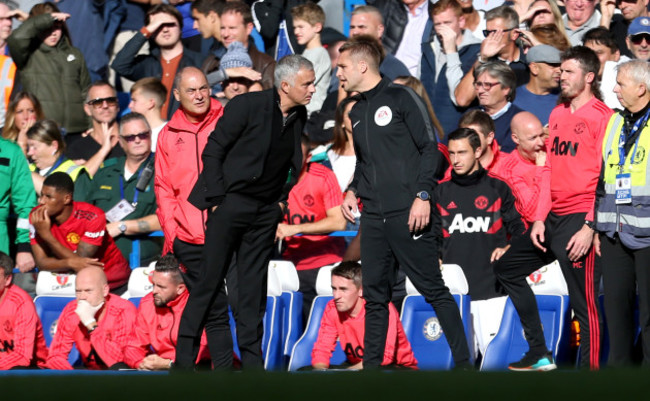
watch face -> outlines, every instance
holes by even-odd
[[[426,191],[422,191],[417,194],[417,195],[420,199],[425,201],[428,200],[429,200],[429,195]]]

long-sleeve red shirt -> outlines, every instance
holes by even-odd
[[[98,322],[97,328],[90,334],[75,312],[77,301],[72,301],[64,308],[59,319],[56,332],[53,339],[47,360],[47,367],[51,369],[68,370],[73,369],[67,359],[74,343],[80,353],[86,368],[97,370],[105,369],[119,362],[124,362],[124,350],[131,335],[132,336],[136,313],[135,307],[132,303],[117,296],[109,294],[102,308],[97,312],[96,316],[100,316],[103,308],[105,313]]]
[[[186,291],[175,299],[169,302],[166,307],[155,307],[152,292],[142,298],[139,306],[135,323],[134,334],[129,340],[124,352],[126,364],[133,368],[137,368],[145,357],[152,353],[166,359],[175,360],[175,350],[178,334],[178,329],[181,317],[190,293]],[[197,362],[210,359],[207,347],[207,340],[204,332],[202,336]]]
[[[0,294],[0,370],[7,370],[17,366],[24,367],[33,366],[44,367],[48,351],[44,338],[42,326],[32,300],[28,294],[16,285],[11,285],[5,288],[4,294]]]
[[[318,336],[312,352],[312,364],[323,363],[328,365],[338,339],[349,363],[354,364],[362,361],[365,327],[365,300],[361,300],[364,306],[356,317],[350,317],[348,313],[339,313],[336,308],[334,300],[330,300],[327,305],[322,318]],[[417,369],[417,362],[400,321],[398,313],[391,302],[389,308],[389,322],[383,361],[382,365],[394,364]]]
[[[602,142],[607,124],[613,111],[601,101],[594,97],[584,105],[572,113],[569,103],[561,104],[554,108],[549,119],[549,137],[547,141],[548,156],[551,168],[551,187],[552,205],[551,210],[558,215],[564,215],[576,213],[587,213],[586,220],[593,220],[595,193],[602,162]]]
[[[507,154],[503,154],[496,165],[491,171],[508,183],[516,199],[516,207],[526,221],[530,223],[538,220],[543,222],[551,208],[551,174],[548,158],[545,166],[538,166],[533,162],[524,158],[517,150]]]

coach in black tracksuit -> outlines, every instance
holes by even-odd
[[[192,290],[180,322],[176,354],[176,366],[181,369],[192,369],[197,355],[202,331],[211,305],[221,288],[233,254],[236,254],[238,287],[237,314],[237,338],[243,368],[263,368],[262,354],[263,318],[266,309],[267,273],[277,226],[282,217],[283,205],[302,165],[300,138],[306,119],[306,105],[315,91],[313,65],[301,56],[287,56],[279,62],[276,71],[276,88],[264,91],[240,95],[229,102],[209,139],[202,155],[203,170],[189,198],[190,202],[200,209],[210,208],[207,226],[199,280]]]
[[[431,120],[421,99],[411,90],[381,78],[378,68],[383,50],[376,40],[368,36],[358,36],[345,43],[340,49],[337,74],[344,89],[349,92],[360,92],[360,99],[349,113],[353,126],[354,143],[357,160],[354,177],[342,206],[344,215],[352,221],[357,210],[357,195],[363,200],[361,248],[364,296],[366,303],[366,314],[363,367],[377,367],[382,363],[388,327],[388,303],[391,297],[391,289],[395,279],[394,260],[401,266],[419,291],[434,308],[450,345],[456,366],[467,366],[469,359],[469,351],[458,307],[443,281],[439,267],[436,234],[431,225],[430,195],[434,186],[434,176],[440,159]]]

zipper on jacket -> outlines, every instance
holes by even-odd
[[[199,154],[198,133],[197,131],[195,134],[195,144],[196,156],[197,176],[197,180],[200,175],[201,173],[199,158],[201,157]],[[205,232],[206,226],[205,215],[206,211],[202,210],[201,213],[202,227]]]

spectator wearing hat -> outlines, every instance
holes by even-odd
[[[628,29],[628,34],[626,40],[627,45],[634,58],[646,61],[650,60],[650,17],[638,17],[632,21]]]
[[[229,77],[221,83],[222,91],[217,93],[217,99],[224,105],[235,96],[252,91],[259,91],[263,89],[261,83],[245,77]],[[224,70],[231,70],[239,67],[252,68],[252,61],[244,45],[240,42],[233,42],[229,47],[227,53],[221,58],[221,68]]]
[[[528,51],[527,58],[529,69],[529,82],[517,88],[517,95],[513,103],[520,108],[524,110],[532,113],[541,121],[543,126],[547,124],[551,112],[557,103],[557,99],[559,95],[560,63],[560,51],[553,46],[541,44],[533,47]]]
[[[650,17],[648,10],[648,0],[620,0],[616,1],[608,0],[600,0],[600,10],[602,15],[600,23],[600,26],[609,30],[613,37],[621,54],[632,58],[632,54],[626,42],[629,27],[632,21],[639,17]],[[615,13],[616,8],[620,9],[620,13]],[[586,42],[584,36],[582,42]]]

